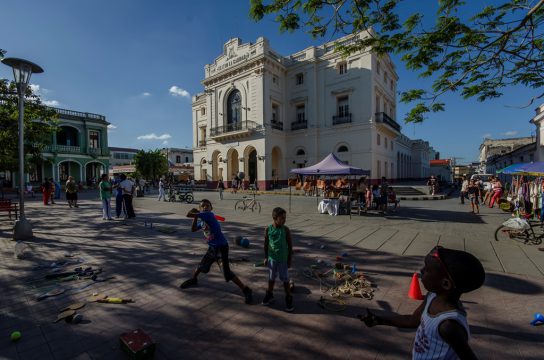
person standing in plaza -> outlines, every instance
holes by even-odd
[[[123,204],[126,212],[126,218],[130,219],[135,217],[135,213],[133,207],[133,197],[135,189],[134,182],[127,178],[125,174],[121,174],[120,177],[121,181],[119,185],[122,191]]]
[[[380,212],[381,214],[385,214],[387,210],[387,198],[389,189],[389,185],[387,181],[386,177],[382,177],[381,181],[380,190]]]
[[[181,284],[179,288],[184,289],[198,284],[197,278],[200,273],[208,273],[212,265],[220,260],[222,264],[224,278],[227,282],[232,281],[239,287],[244,296],[246,305],[252,303],[252,290],[247,286],[231,271],[229,257],[228,258],[229,247],[228,242],[222,232],[221,227],[214,213],[212,212],[213,208],[211,203],[208,199],[203,199],[200,204],[200,211],[193,207],[186,216],[193,219],[191,227],[192,232],[203,230],[204,236],[209,248],[197,268],[194,272],[192,277]]]
[[[238,187],[238,177],[235,175],[233,175],[231,183],[231,192],[235,194],[236,194]]]
[[[45,205],[49,205],[49,200],[51,196],[51,185],[48,179],[46,177],[45,180],[41,185],[41,189],[43,196],[43,204]]]
[[[479,207],[480,189],[476,181],[477,180],[470,180],[469,186],[467,191],[469,199],[471,203],[471,212],[474,213],[479,213]]]
[[[75,207],[77,208],[78,206],[77,202],[78,198],[78,188],[77,184],[74,180],[73,176],[69,176],[67,181],[65,185],[66,197],[68,204],[70,208]]]
[[[98,186],[99,188],[99,192],[100,198],[102,202],[102,208],[103,220],[114,220],[111,216],[111,206],[112,188],[112,184],[109,182],[107,174],[101,174],[101,180]]]
[[[120,185],[121,180],[119,176],[116,175],[114,178],[113,189],[115,190],[116,204],[116,218],[119,218],[121,215],[121,213],[124,213],[125,218],[127,216],[126,211],[124,208],[123,201],[123,191]]]
[[[463,204],[465,203],[465,197],[466,199],[469,183],[469,182],[465,175],[462,177],[462,181],[460,193],[460,203]]]
[[[478,359],[469,345],[470,332],[466,312],[460,300],[462,295],[480,288],[485,280],[485,271],[480,261],[473,255],[464,251],[449,249],[437,246],[425,257],[424,266],[421,271],[421,281],[428,292],[424,300],[412,314],[407,315],[393,314],[375,314],[367,309],[366,314],[357,316],[367,327],[382,326],[391,326],[400,328],[417,329],[412,348],[412,359]]]
[[[285,311],[290,312],[294,311],[293,301],[293,297],[291,293],[288,270],[291,266],[293,253],[291,233],[289,229],[285,224],[286,220],[286,211],[279,207],[275,207],[272,213],[273,223],[265,229],[264,256],[265,254],[264,263],[269,269],[268,286],[265,296],[262,302],[263,305],[268,305],[272,303],[274,299],[273,293],[276,277],[279,277],[283,283],[285,294]]]
[[[366,179],[365,177],[361,177],[358,182],[356,190],[358,195],[359,206],[361,209],[366,208],[366,192],[367,190]]]
[[[54,179],[52,178],[51,177],[49,182],[50,184],[50,198],[51,204],[56,204],[54,200],[55,198],[55,192],[56,188]]]
[[[217,189],[219,193],[220,200],[223,200],[223,194],[225,187],[224,183],[222,178],[220,178],[218,182]]]
[[[162,178],[159,181],[159,194],[158,201],[161,201],[162,198],[164,202],[165,201],[166,201],[165,191],[164,186],[164,182]]]
[[[498,201],[501,197],[503,192],[503,187],[501,182],[498,178],[494,178],[494,180],[492,183],[492,187],[493,195],[490,202],[489,207],[489,208],[493,208],[496,201],[498,205]]]

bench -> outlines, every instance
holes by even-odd
[[[15,220],[18,220],[18,204],[16,203],[12,203],[11,200],[7,199],[4,199],[0,200],[0,211],[8,213],[10,221],[12,218],[12,212],[13,212],[15,216]]]

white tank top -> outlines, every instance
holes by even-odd
[[[444,321],[448,319],[454,320],[463,326],[468,336],[470,336],[469,327],[464,310],[454,310],[443,312],[433,316],[427,313],[432,302],[436,297],[436,293],[428,293],[425,307],[422,315],[420,324],[417,330],[413,346],[412,355],[412,360],[435,359],[446,360],[459,358],[449,344],[442,339],[439,333],[439,325]]]

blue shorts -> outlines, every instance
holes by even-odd
[[[280,280],[285,283],[289,281],[288,267],[287,262],[274,261],[274,260],[269,259],[268,261],[269,277],[269,281],[274,281],[279,274],[279,276]]]

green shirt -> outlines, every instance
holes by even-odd
[[[279,262],[288,262],[288,246],[285,228],[284,226],[277,228],[272,225],[268,225],[268,259]]]
[[[110,199],[112,195],[111,189],[112,191],[112,186],[110,182],[108,181],[101,181],[99,185],[100,197],[101,200],[108,199]]]

